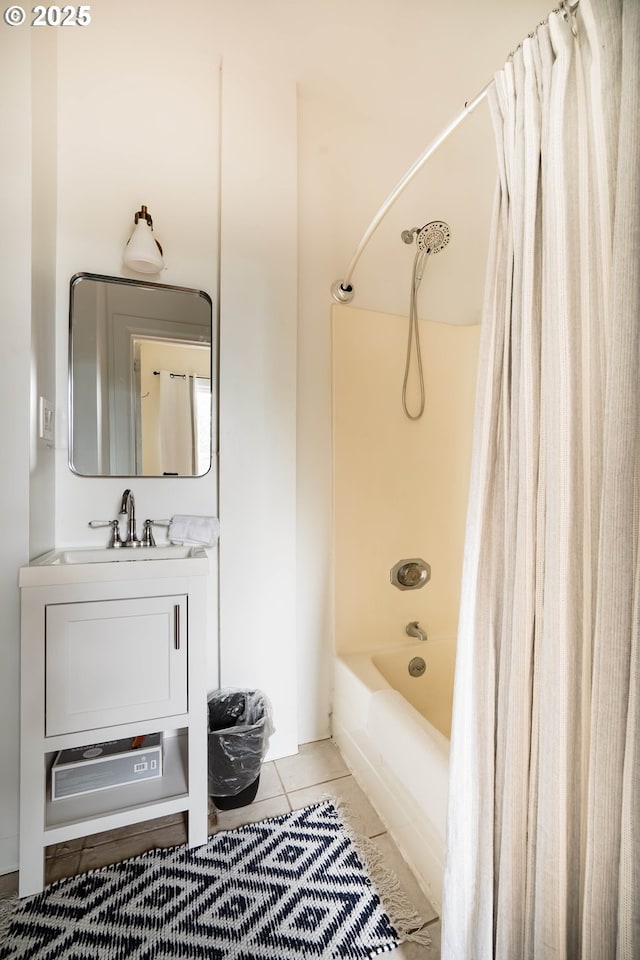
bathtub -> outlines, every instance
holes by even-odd
[[[337,656],[334,663],[334,698],[332,722],[333,736],[347,764],[386,826],[434,907],[441,910],[448,785],[449,744],[455,661],[455,639],[431,639],[425,642],[403,643],[380,649]],[[421,677],[411,677],[408,667],[414,657],[423,658],[427,669]]]

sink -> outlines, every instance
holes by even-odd
[[[128,548],[64,548],[50,551],[20,568],[19,586],[36,586],[90,582],[153,579],[160,577],[187,577],[205,574],[209,568],[208,555],[202,546],[167,545],[166,546]]]
[[[202,556],[201,547],[172,545],[166,546],[127,548],[111,548],[77,549],[63,550],[56,553],[48,562],[52,564],[74,564],[142,561],[175,560]]]

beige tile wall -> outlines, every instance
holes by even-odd
[[[420,321],[426,396],[426,411],[419,421],[409,421],[402,412],[401,399],[408,325],[406,318],[341,306],[333,307],[335,622],[336,648],[341,652],[383,645],[405,637],[405,624],[417,618],[432,636],[450,636],[456,633],[463,543],[470,464],[479,328]],[[400,591],[389,583],[389,570],[399,559],[421,557],[432,566],[432,582],[417,591]],[[409,394],[411,410],[416,409],[415,391]]]

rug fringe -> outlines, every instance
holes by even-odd
[[[384,861],[384,856],[374,842],[358,833],[352,827],[350,821],[354,816],[349,801],[327,794],[324,798],[332,803],[340,815],[346,830],[357,851],[359,856],[375,887],[386,913],[402,941],[414,942],[427,947],[432,945],[426,922],[411,904],[397,877]]]
[[[15,894],[10,897],[0,900],[0,944],[3,943],[7,936],[15,908],[18,903],[18,899]]]

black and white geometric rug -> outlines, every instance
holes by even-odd
[[[393,950],[401,939],[384,910],[351,838],[331,800],[281,816],[216,834],[202,847],[190,849],[185,846],[149,852],[140,857],[50,885],[44,892],[18,902],[4,943],[0,948],[0,960],[194,960],[310,960],[314,958],[370,958]]]

